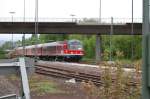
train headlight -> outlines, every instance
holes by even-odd
[[[78,48],[78,50],[82,50],[82,48]]]

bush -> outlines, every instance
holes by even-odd
[[[122,64],[118,62],[114,64],[110,64],[104,63],[103,66],[105,66],[104,70],[101,77],[101,81],[104,83],[102,85],[98,87],[93,85],[93,83],[91,82],[85,83],[84,81],[81,85],[84,92],[87,93],[88,98],[91,99],[141,99],[141,79],[141,75],[139,71],[139,66],[134,66],[137,67],[136,72],[125,72],[122,67]],[[103,70],[100,66],[100,70],[102,71]],[[116,68],[116,69],[114,68],[115,66]],[[99,98],[94,98],[97,97]],[[113,65],[113,69],[112,67]],[[133,85],[134,83],[134,87]]]

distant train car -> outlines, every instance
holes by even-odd
[[[36,53],[36,57],[37,56],[41,59],[50,59],[48,60],[54,59],[58,60],[73,61],[79,61],[82,57],[84,54],[83,46],[81,42],[78,40],[70,40],[66,41],[60,41],[48,43],[41,44],[28,46],[25,47],[25,56],[30,57],[34,57]],[[11,52],[10,52],[11,57],[23,56],[22,55],[24,54],[23,47],[19,47],[15,49]]]

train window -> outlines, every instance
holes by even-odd
[[[82,50],[83,48],[83,47],[80,41],[76,40],[72,40],[68,42],[69,48],[69,49],[74,50]]]
[[[43,52],[46,53],[47,49],[47,47],[43,47]]]
[[[74,50],[82,50],[83,49],[82,45],[69,45],[69,49]]]
[[[51,46],[48,46],[47,49],[50,50],[54,47]]]
[[[35,48],[32,48],[32,53],[35,53]]]

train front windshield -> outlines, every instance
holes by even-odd
[[[71,50],[82,50],[83,48],[82,43],[80,41],[76,40],[72,40],[68,42],[69,48]]]

